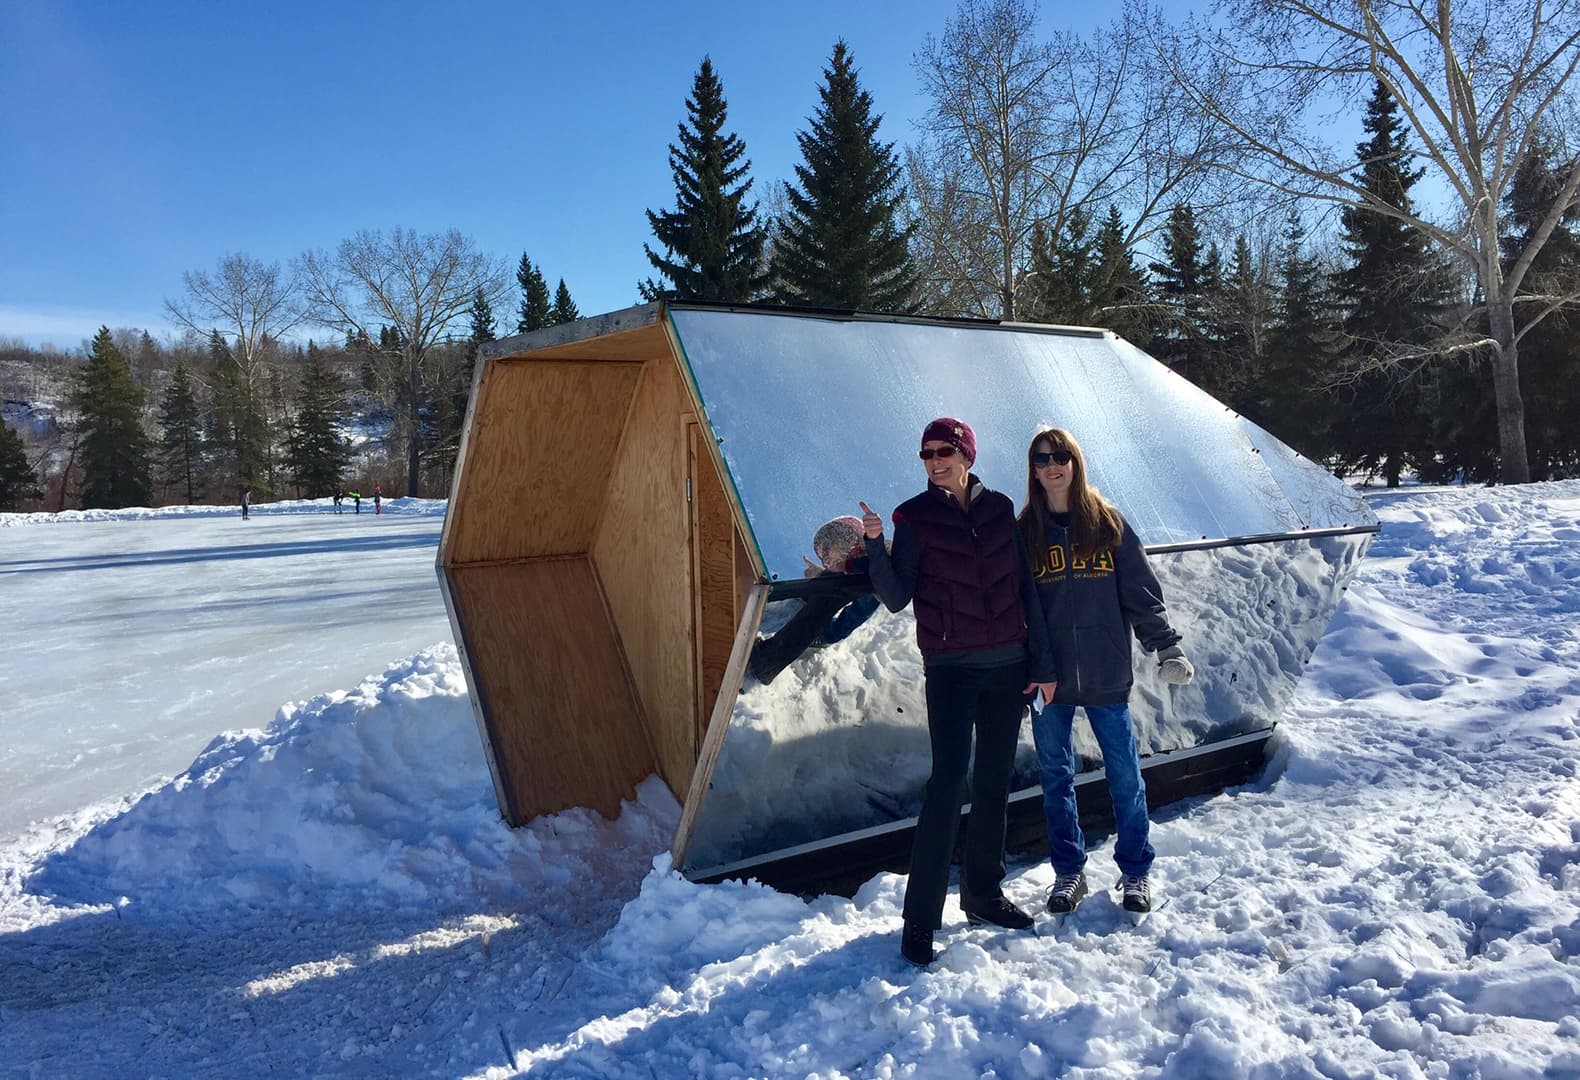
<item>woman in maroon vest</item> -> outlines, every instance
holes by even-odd
[[[1026,694],[1041,692],[1045,701],[1054,697],[1053,666],[1029,560],[1009,497],[987,489],[970,471],[977,451],[974,433],[965,422],[944,416],[925,426],[920,455],[929,482],[926,490],[895,509],[892,550],[884,544],[882,518],[861,503],[870,575],[875,592],[892,612],[912,604],[924,666],[932,767],[916,829],[905,901],[901,955],[921,967],[934,960],[933,935],[940,925],[974,731],[976,746],[960,886],[960,905],[970,921],[1018,929],[1030,927],[1033,919],[1002,896],[1007,795]]]

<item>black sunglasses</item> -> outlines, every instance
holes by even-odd
[[[1038,468],[1045,467],[1050,464],[1067,465],[1073,460],[1073,455],[1070,451],[1059,450],[1050,452],[1035,452],[1030,455],[1031,464]]]
[[[926,461],[936,457],[948,459],[957,453],[957,448],[952,445],[948,445],[938,448],[928,448],[919,450],[918,455],[921,460]]]

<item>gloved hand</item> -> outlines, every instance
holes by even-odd
[[[1160,663],[1160,676],[1165,683],[1176,685],[1190,684],[1194,676],[1194,669],[1178,645],[1174,645],[1161,650],[1157,653]]]

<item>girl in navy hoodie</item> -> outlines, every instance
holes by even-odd
[[[1180,636],[1169,624],[1161,588],[1138,538],[1118,510],[1088,483],[1082,450],[1069,432],[1052,428],[1039,433],[1028,448],[1028,497],[1018,522],[1031,559],[1057,674],[1057,689],[1052,702],[1033,718],[1052,864],[1057,875],[1046,902],[1051,914],[1072,912],[1086,894],[1084,838],[1079,826],[1074,786],[1076,767],[1071,728],[1077,706],[1083,708],[1101,749],[1116,822],[1115,859],[1121,872],[1124,908],[1137,913],[1151,910],[1149,873],[1153,860],[1146,797],[1128,703],[1132,682],[1130,636],[1133,632],[1144,650],[1158,655],[1164,682],[1188,683],[1194,674],[1179,645]]]

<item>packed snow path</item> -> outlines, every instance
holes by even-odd
[[[1132,928],[1111,893],[1111,846],[1091,852],[1095,893],[1062,928],[1043,921],[1039,935],[970,928],[951,902],[937,965],[919,974],[896,954],[903,877],[878,875],[853,899],[802,900],[747,883],[696,887],[670,872],[660,852],[678,811],[652,779],[616,823],[574,810],[511,832],[500,824],[452,649],[429,650],[358,686],[284,711],[271,729],[217,739],[185,775],[127,809],[83,812],[0,849],[0,1061],[40,1075],[256,1075],[305,1072],[420,1075],[733,1076],[1580,1076],[1580,482],[1514,488],[1386,493],[1373,499],[1385,527],[1278,732],[1273,764],[1259,784],[1184,806],[1156,825],[1159,912]],[[1013,899],[1035,906],[1052,877],[1046,867],[1020,864],[1005,885]]]

